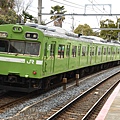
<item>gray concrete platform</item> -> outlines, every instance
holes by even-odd
[[[110,96],[103,107],[98,115],[95,120],[120,120],[120,83],[119,83]]]

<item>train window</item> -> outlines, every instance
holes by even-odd
[[[77,47],[78,46],[72,46],[72,57],[76,57]]]
[[[117,52],[118,55],[120,53],[120,49],[118,47]]]
[[[64,58],[64,55],[65,45],[59,45],[58,48],[58,58]]]
[[[101,55],[101,52],[102,50],[99,46],[98,51],[98,55]]]
[[[94,50],[95,51],[94,48],[95,47],[90,47],[90,56],[94,56],[94,52],[95,54]]]
[[[9,52],[11,53],[15,53],[24,54],[25,43],[23,42],[11,41],[10,43]]]
[[[25,45],[26,50],[25,48],[25,54],[35,55],[39,55],[40,43],[36,42],[26,42],[26,47]]]
[[[9,41],[5,40],[0,40],[0,52],[8,52]]]
[[[44,56],[47,56],[47,43],[45,43],[44,52]]]
[[[86,46],[82,46],[82,56],[86,56]]]
[[[82,47],[78,46],[78,56],[80,56],[80,48]]]
[[[104,48],[104,50],[103,54],[106,55],[106,48]]]
[[[51,44],[50,51],[50,56],[53,57],[55,56],[55,44]]]
[[[0,40],[0,52],[6,52],[11,53],[24,54],[35,55],[39,55],[40,43],[36,42],[30,42],[16,41],[11,41],[13,40],[9,41],[6,40],[2,41],[4,40]]]
[[[66,52],[66,57],[69,57],[70,55],[70,45],[67,45]]]
[[[112,53],[114,56],[115,52],[115,48],[112,48]]]
[[[108,54],[109,56],[111,52],[111,48],[108,48]]]
[[[116,46],[116,54],[118,54],[118,48]]]

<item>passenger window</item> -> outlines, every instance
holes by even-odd
[[[108,48],[108,54],[109,56],[111,52],[111,48]]]
[[[82,46],[82,56],[86,56],[86,46]]]
[[[45,43],[44,52],[44,56],[47,56],[47,43]]]
[[[58,58],[64,58],[64,55],[65,45],[59,45],[58,48]]]
[[[120,53],[120,49],[118,47],[117,51],[118,55]]]
[[[55,56],[55,44],[51,44],[50,51],[50,56],[53,57]]]
[[[99,46],[98,51],[98,55],[101,55],[101,48]]]
[[[67,45],[66,52],[66,57],[69,57],[70,55],[70,45]]]
[[[78,56],[80,56],[80,46],[78,46]]]
[[[76,57],[77,46],[72,46],[72,57]]]
[[[104,48],[104,53],[102,54],[106,55],[106,48]]]
[[[94,56],[94,47],[90,47],[90,56]]]
[[[113,47],[112,52],[113,56],[115,53],[115,49]]]

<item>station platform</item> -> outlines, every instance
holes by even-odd
[[[114,90],[104,105],[98,115],[95,120],[120,120],[120,83],[119,83]]]

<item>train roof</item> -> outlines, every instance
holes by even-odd
[[[83,35],[79,37],[79,35],[69,31],[66,31],[65,29],[58,27],[54,26],[50,26],[40,25],[33,23],[27,23],[24,25],[36,28],[42,31],[45,35],[50,36],[54,36],[60,38],[64,38],[73,40],[73,37],[75,41],[76,40],[86,42],[92,43],[105,44],[114,45],[119,46],[120,44],[120,42],[113,40],[115,41],[108,41],[96,36],[85,36]]]

